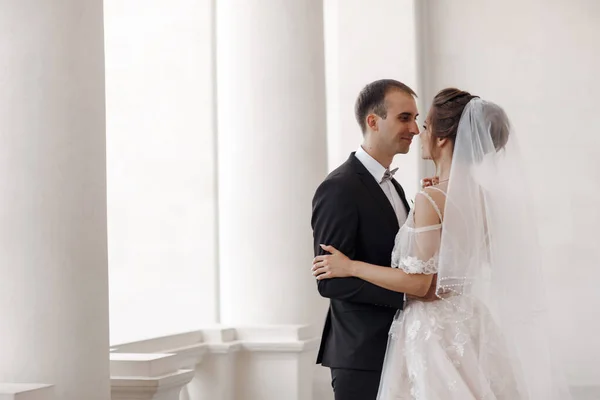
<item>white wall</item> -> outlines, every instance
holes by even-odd
[[[328,129],[329,169],[332,170],[345,161],[351,152],[356,150],[362,141],[362,134],[354,116],[354,103],[361,89],[368,83],[378,79],[389,78],[401,81],[420,94],[420,88],[417,72],[417,58],[415,14],[415,0],[380,0],[367,5],[363,0],[324,0],[325,12]],[[410,200],[414,197],[418,183],[419,147],[416,141],[409,155],[398,155],[393,162],[400,169],[395,176],[404,187]]]
[[[353,103],[362,85],[374,79],[390,77],[406,82],[418,92],[420,113],[424,118],[434,94],[444,87],[457,86],[497,102],[505,107],[519,135],[527,157],[528,173],[532,176],[545,260],[550,303],[559,352],[564,361],[570,383],[578,386],[595,385],[600,379],[600,371],[594,365],[600,354],[600,342],[595,339],[599,327],[595,318],[590,318],[600,304],[600,295],[595,286],[600,274],[596,267],[600,256],[600,248],[593,241],[593,227],[600,224],[600,165],[593,155],[600,142],[594,115],[600,107],[600,79],[595,79],[594,72],[600,70],[600,27],[593,22],[600,20],[600,4],[592,0],[578,0],[570,2],[533,0],[527,1],[482,2],[478,0],[379,1],[368,6],[357,0],[326,0],[325,5],[328,112],[328,138],[330,169],[336,168],[359,144],[362,137],[353,117]],[[416,142],[409,155],[396,157],[402,184],[415,188],[420,177],[432,173],[432,164],[418,161],[419,151]],[[329,399],[329,377],[318,371],[315,390],[317,399]]]
[[[598,290],[600,249],[594,236],[600,223],[600,162],[596,154],[600,140],[596,115],[600,107],[600,80],[596,77],[600,68],[600,51],[598,45],[600,34],[600,3],[594,0],[552,1],[543,0],[488,2],[478,0],[422,1],[421,22],[423,33],[425,95],[429,101],[440,88],[456,86],[496,102],[503,106],[511,118],[527,159],[527,167],[531,177],[541,229],[553,325],[570,382],[576,385],[593,385],[600,381],[600,369],[596,368],[600,354],[600,342],[597,337],[600,326],[596,317],[600,303],[600,294]]]
[[[211,0],[179,0],[161,1],[106,0],[105,6],[108,196],[111,343],[115,343],[195,329],[216,319],[216,298],[215,189],[211,27]]]

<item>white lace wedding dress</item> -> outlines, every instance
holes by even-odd
[[[432,226],[415,226],[412,211],[397,236],[391,264],[409,274],[437,274],[437,300],[432,302],[408,300],[403,311],[399,311],[391,327],[378,400],[571,400],[561,363],[555,358],[547,317],[549,313],[543,282],[543,257],[537,238],[538,227],[519,145],[506,114],[498,105],[475,97],[466,106],[461,116],[454,145],[449,178],[442,195],[428,188],[417,197],[417,208],[432,206],[437,212],[440,224]],[[434,199],[445,202],[441,213]]]
[[[377,400],[521,400],[527,398],[518,388],[517,368],[512,364],[502,337],[492,317],[483,304],[478,304],[473,299],[469,318],[459,318],[455,305],[447,300],[425,302],[408,299],[403,310],[398,312],[390,330],[388,346]],[[398,233],[392,257],[392,267],[399,268],[410,274],[436,274],[437,270],[442,224],[415,228],[412,210],[405,224]],[[442,222],[442,215],[434,200],[424,191],[417,196],[426,196]],[[430,258],[423,259],[423,254],[431,254]]]

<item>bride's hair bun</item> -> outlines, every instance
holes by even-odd
[[[510,133],[510,122],[504,110],[499,106],[494,103],[486,102],[484,106],[484,111],[485,119],[490,123],[490,135],[496,151],[499,151],[505,147],[508,141]]]
[[[432,128],[431,132],[433,137],[440,138],[447,138],[454,144],[456,139],[459,123],[466,105],[473,99],[479,97],[455,88],[448,88],[439,92],[434,98],[430,114],[430,120]],[[494,103],[485,102],[483,107],[485,116],[490,125],[490,133],[494,146],[497,151],[501,150],[507,144],[510,132],[510,124],[507,116],[503,109]]]
[[[453,143],[455,142],[459,123],[464,109],[469,102],[477,96],[472,95],[468,92],[453,88],[448,88],[441,91],[435,96],[430,113],[430,121],[432,128],[431,134],[437,138],[447,138]]]

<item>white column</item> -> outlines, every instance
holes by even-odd
[[[221,322],[228,324],[288,324],[322,322],[325,314],[324,303],[318,296],[310,268],[312,257],[311,200],[317,186],[325,176],[327,168],[322,0],[279,0],[268,2],[256,0],[218,0],[217,5],[217,53],[219,224],[221,297]]]
[[[417,35],[419,26],[415,17],[419,0],[380,0],[367,5],[364,0],[325,0],[326,52],[327,79],[328,137],[329,167],[331,171],[347,159],[350,152],[355,151],[363,140],[362,134],[354,116],[354,105],[359,92],[367,83],[377,80],[387,78],[398,80],[411,87],[421,97],[422,91],[419,76],[419,50],[417,46]],[[403,185],[408,199],[412,199],[418,189],[420,156],[420,142],[415,140],[408,154],[395,156],[393,166],[400,168],[395,177]],[[424,121],[423,103],[419,102],[420,124]],[[365,18],[366,13],[377,17]]]
[[[0,377],[3,382],[54,384],[56,398],[63,400],[109,400],[107,251],[106,229],[104,70],[102,0],[67,0],[56,2],[37,0],[8,0],[1,3],[0,23],[0,280]]]

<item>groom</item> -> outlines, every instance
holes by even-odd
[[[395,155],[408,153],[412,140],[419,132],[416,120],[418,114],[414,91],[402,83],[388,78],[370,83],[360,92],[355,105],[355,115],[363,134],[363,145],[344,163],[330,174],[318,188],[313,199],[312,223],[315,255],[323,254],[320,244],[332,245],[352,259],[383,266],[390,265],[395,236],[410,211],[403,188],[398,184],[389,168]],[[386,348],[389,330],[396,311],[403,308],[404,294],[387,290],[356,278],[318,280],[318,290],[321,296],[331,299],[327,315],[317,362],[331,369],[332,384],[336,400],[376,400]]]

